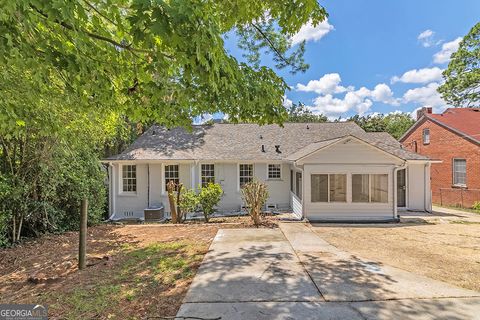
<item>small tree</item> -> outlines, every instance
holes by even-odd
[[[223,192],[222,188],[221,188],[220,184],[214,183],[208,183],[208,185],[204,187],[200,187],[200,191],[198,195],[198,200],[202,208],[205,220],[208,224],[210,215],[214,213],[214,209],[217,205],[221,199]]]
[[[172,221],[174,223],[182,223],[184,219],[183,218],[182,211],[178,204],[180,201],[181,195],[181,191],[183,186],[181,183],[177,185],[174,181],[169,181],[167,184],[167,192],[168,196],[171,215]]]
[[[248,210],[248,212],[256,227],[260,224],[262,208],[269,196],[268,191],[266,184],[255,180],[244,185],[241,190],[242,192],[242,197]]]
[[[182,219],[185,220],[187,214],[196,210],[199,204],[199,198],[194,189],[187,189],[186,191],[181,194],[179,201],[178,206],[181,210],[183,214],[183,215]]]

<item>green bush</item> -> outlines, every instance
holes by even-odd
[[[198,200],[203,212],[206,223],[209,221],[209,217],[214,213],[216,207],[220,201],[223,191],[220,184],[214,183],[208,183],[208,185],[204,187],[200,187],[200,191],[198,195]]]
[[[480,212],[480,201],[476,201],[473,205],[472,208],[475,210]]]
[[[199,198],[196,193],[194,189],[187,189],[187,190],[181,193],[180,195],[180,199],[179,206],[184,217],[187,213],[195,212],[199,204]]]

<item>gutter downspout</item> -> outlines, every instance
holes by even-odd
[[[397,219],[398,215],[397,198],[397,172],[402,169],[406,169],[406,162],[405,162],[400,166],[395,166],[393,170],[393,218],[396,219]]]
[[[115,189],[114,191],[115,183],[115,168],[112,162],[108,162],[109,168],[109,215],[109,219],[110,221],[114,217],[116,208],[115,207]]]
[[[150,163],[147,163],[147,208],[150,208]]]

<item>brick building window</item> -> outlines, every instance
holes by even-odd
[[[430,130],[428,128],[424,128],[426,129],[423,129],[423,133],[422,136],[423,140],[423,144],[429,144],[430,142]]]
[[[466,186],[466,160],[464,159],[453,159],[453,184],[456,186]]]

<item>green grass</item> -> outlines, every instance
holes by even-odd
[[[159,299],[162,292],[174,287],[177,281],[192,278],[195,270],[205,254],[203,244],[185,241],[177,241],[175,242],[156,243],[140,248],[135,248],[131,246],[123,246],[120,253],[112,259],[118,262],[111,268],[100,270],[92,270],[87,283],[66,292],[50,294],[49,300],[57,301],[50,308],[61,311],[61,318],[69,319],[121,317],[127,319],[120,309],[130,304],[137,304],[145,302],[145,299]]]
[[[445,205],[433,204],[436,206],[451,209],[462,211],[478,214],[480,214],[480,210],[478,210],[471,208],[464,208],[456,206],[449,206]]]

